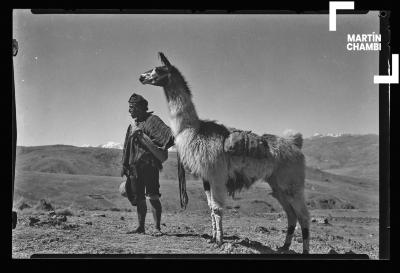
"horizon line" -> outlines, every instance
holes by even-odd
[[[67,144],[58,143],[54,144],[50,144],[30,145],[25,145],[17,144],[16,147],[30,147],[49,146],[71,146],[83,148],[107,148],[105,147],[100,147],[110,142],[111,142],[122,145],[124,144],[122,143],[111,141],[105,143],[96,145],[84,144],[79,145]],[[328,134],[314,133],[316,134],[306,137],[303,138],[305,139],[309,139],[321,137],[331,137],[352,136],[361,136],[374,135],[379,136],[379,133],[367,133],[363,134],[347,133],[326,133]],[[113,148],[116,149],[120,149],[118,148]],[[84,146],[87,145],[89,146]]]

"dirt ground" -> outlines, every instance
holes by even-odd
[[[280,254],[276,249],[282,245],[285,238],[286,226],[286,217],[281,213],[266,213],[251,215],[242,215],[234,210],[229,210],[225,213],[223,222],[225,243],[220,247],[207,243],[211,232],[209,216],[207,212],[167,212],[162,215],[162,230],[164,235],[156,237],[153,233],[153,219],[149,210],[146,220],[146,234],[142,235],[125,233],[136,226],[136,212],[118,211],[91,211],[83,210],[77,211],[71,216],[62,216],[46,211],[23,210],[18,212],[18,225],[12,232],[12,258],[28,258],[33,254],[213,254]],[[310,254],[342,254],[346,253],[367,254],[370,259],[378,259],[379,247],[379,211],[357,210],[311,210],[311,231]],[[301,229],[297,226],[289,253],[302,253]]]

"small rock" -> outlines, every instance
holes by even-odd
[[[246,237],[241,241],[247,244],[250,244],[250,240]]]
[[[32,226],[36,223],[40,221],[41,220],[35,217],[29,217],[29,222],[30,220],[29,225]]]
[[[22,202],[19,206],[18,204],[18,209],[21,210],[28,208],[30,208],[32,207],[28,204],[24,202]]]
[[[88,222],[85,222],[85,224],[90,225],[94,224],[90,221],[86,221]]]
[[[71,229],[75,229],[79,227],[79,225],[75,224],[63,224],[62,229],[67,230]]]
[[[106,217],[106,215],[104,214],[97,213],[92,215],[95,217]]]
[[[66,222],[67,221],[67,217],[64,215],[59,215],[61,216],[57,216],[57,220],[62,222]]]
[[[332,249],[327,253],[330,254],[340,254],[337,252],[333,249]]]
[[[124,220],[126,219],[122,216],[121,215],[120,220]]]
[[[233,247],[231,243],[226,243],[225,245],[224,243],[223,249],[224,247],[224,251],[227,253],[230,253],[232,251]]]
[[[269,233],[270,232],[267,228],[260,226],[256,228],[255,231],[255,232],[264,233]]]
[[[316,223],[322,224],[329,225],[329,221],[328,218],[324,218],[318,217],[317,218],[313,218],[312,217],[311,222]]]

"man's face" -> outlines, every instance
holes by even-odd
[[[142,114],[142,110],[139,108],[134,106],[134,104],[130,103],[129,104],[129,113],[130,113],[132,118],[136,118]]]

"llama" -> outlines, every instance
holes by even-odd
[[[278,200],[286,213],[288,225],[286,236],[283,246],[278,248],[279,251],[288,251],[291,244],[297,221],[299,221],[302,230],[303,246],[303,254],[309,253],[309,213],[305,203],[304,191],[305,175],[305,159],[301,149],[303,141],[301,133],[295,134],[285,137],[280,137],[272,135],[262,135],[267,139],[269,150],[269,156],[265,158],[258,158],[241,155],[233,155],[224,150],[224,142],[230,136],[230,131],[224,126],[212,121],[208,121],[199,119],[192,100],[191,92],[186,81],[178,69],[170,63],[161,51],[159,55],[162,65],[141,74],[139,80],[143,84],[148,84],[162,87],[166,97],[170,115],[171,128],[175,138],[175,145],[184,166],[202,179],[208,205],[211,211],[212,237],[208,242],[215,243],[220,247],[223,243],[223,230],[222,226],[223,206],[229,190],[237,191],[244,187],[248,188],[258,180],[263,180],[269,183],[272,190],[272,196]]]

